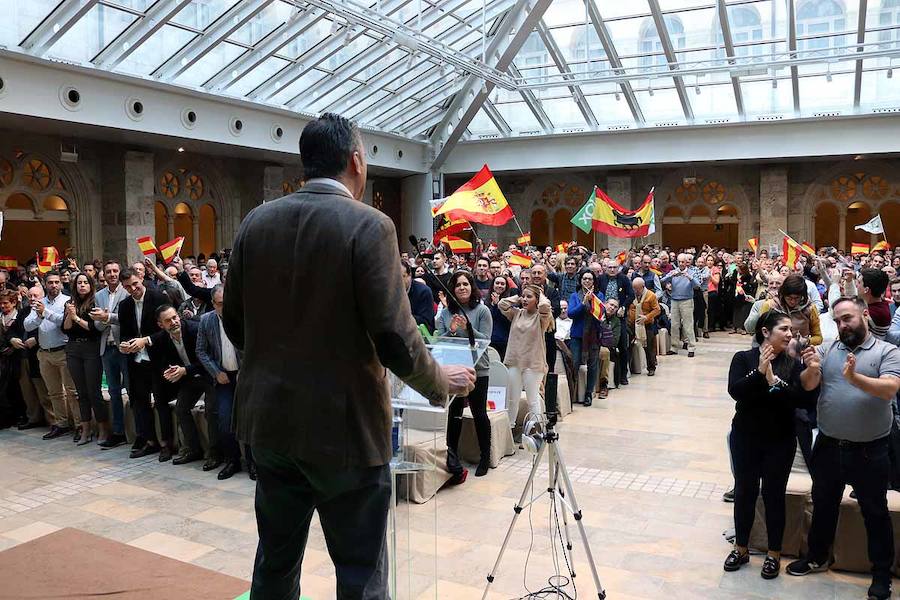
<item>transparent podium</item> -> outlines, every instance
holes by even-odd
[[[404,600],[422,597],[425,592],[432,592],[437,599],[438,563],[437,559],[438,511],[437,490],[450,478],[446,471],[446,449],[445,436],[447,407],[435,406],[393,374],[389,373],[393,411],[393,457],[391,463],[392,498],[388,527],[388,540],[390,563],[390,588],[392,600]],[[466,338],[435,337],[425,343],[435,360],[442,365],[459,365],[472,367],[487,349],[489,340],[475,340],[474,349]]]

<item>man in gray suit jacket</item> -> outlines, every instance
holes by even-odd
[[[326,114],[305,126],[299,144],[307,182],[299,192],[261,205],[246,215],[235,241],[226,284],[223,314],[224,329],[236,348],[244,352],[235,400],[237,438],[251,445],[258,472],[256,506],[259,540],[251,591],[253,600],[298,598],[301,566],[312,512],[317,509],[337,576],[337,597],[343,600],[387,599],[386,519],[389,507],[392,411],[385,366],[436,405],[446,405],[448,393],[466,394],[474,387],[475,371],[461,367],[441,367],[431,358],[416,328],[402,282],[396,231],[388,216],[360,202],[365,186],[367,168],[363,143],[355,125],[338,115]],[[260,293],[275,284],[282,291],[276,295]]]
[[[128,356],[119,350],[120,332],[118,321],[118,305],[130,295],[119,282],[120,266],[118,262],[111,260],[104,265],[104,275],[107,287],[97,292],[95,298],[95,308],[89,313],[97,329],[102,330],[100,349],[101,358],[109,390],[113,429],[112,435],[105,441],[99,444],[102,449],[110,449],[125,443],[124,412],[122,389],[127,386],[127,372]]]

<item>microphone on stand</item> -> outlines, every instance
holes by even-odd
[[[459,310],[461,315],[465,316],[465,310],[453,294],[427,264],[423,262],[423,266],[425,270],[426,278],[429,276],[435,281],[440,289],[443,290],[449,302],[452,302]],[[472,352],[473,364],[477,362],[477,357],[474,330],[470,320],[467,317],[465,326],[470,348]],[[414,235],[410,235],[408,238],[415,251],[417,258],[423,253],[419,250],[418,241]]]

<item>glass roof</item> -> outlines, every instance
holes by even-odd
[[[893,59],[900,59],[900,0],[552,0],[528,36],[515,36],[513,0],[1,0],[0,45],[38,57],[84,65],[311,114],[337,110],[370,128],[420,139],[440,139],[440,127],[459,120],[449,114],[452,105],[461,118],[466,102],[482,102],[460,126],[463,137],[472,139],[663,126],[697,125],[871,113],[900,106],[900,83],[893,78]],[[500,70],[497,60],[509,48],[514,59]],[[488,94],[468,94],[487,81]]]

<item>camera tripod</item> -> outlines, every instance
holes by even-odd
[[[539,437],[541,441],[528,478],[518,502],[514,507],[514,514],[495,563],[488,577],[482,600],[486,600],[490,588],[495,578],[521,512],[533,504],[545,495],[549,495],[551,506],[555,506],[558,497],[561,504],[568,555],[566,563],[569,568],[569,575],[573,581],[575,577],[574,566],[571,557],[573,546],[569,530],[567,511],[572,513],[578,529],[597,592],[599,600],[606,599],[606,593],[601,584],[593,556],[582,520],[583,516],[576,499],[566,467],[558,446],[559,435],[555,432],[556,412],[548,412],[548,418],[544,424],[545,430]],[[549,464],[548,474],[549,478],[547,489],[525,504],[529,490],[534,484],[535,476],[545,454],[548,456]]]

